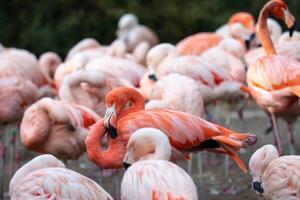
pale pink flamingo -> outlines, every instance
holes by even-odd
[[[102,187],[92,180],[70,169],[66,169],[64,164],[53,156],[48,154],[38,156],[33,159],[20,168],[11,179],[9,187],[9,194],[12,200],[35,199],[87,199],[112,200],[112,198]]]
[[[189,77],[197,81],[200,85],[203,98],[205,104],[207,104],[218,99],[222,99],[226,100],[232,97],[243,96],[246,94],[243,90],[244,86],[239,82],[235,81],[231,76],[229,72],[222,68],[198,56],[191,55],[185,56],[180,56],[174,45],[163,43],[154,47],[148,52],[147,59],[147,63],[149,70],[149,79],[158,80],[167,75],[171,73],[178,73]],[[145,86],[153,87],[152,83]],[[145,84],[148,81],[143,80]],[[142,92],[146,90],[142,88]],[[147,91],[151,90],[148,87]]]
[[[201,86],[194,80],[186,76],[174,73],[175,74],[170,74],[163,77],[157,81],[152,90],[149,100],[150,100],[145,106],[146,110],[149,109],[168,109],[180,111],[185,112],[196,115],[200,117],[204,115],[204,109]],[[200,177],[202,176],[201,171],[201,167],[202,163],[200,154],[198,154],[198,169]],[[188,172],[192,171],[192,159],[191,159],[188,166]]]
[[[121,87],[114,89],[107,94],[106,99],[107,110],[104,119],[97,122],[92,128],[86,140],[87,152],[89,158],[99,166],[103,168],[121,168],[122,162],[126,150],[125,148],[131,134],[135,131],[141,128],[150,127],[159,129],[165,133],[169,138],[171,145],[178,151],[187,152],[205,150],[229,155],[243,171],[247,170],[238,156],[236,151],[242,148],[253,145],[256,141],[256,136],[249,134],[239,134],[233,131],[212,123],[208,122],[197,116],[182,112],[163,109],[144,110],[144,98],[136,89],[132,88]],[[106,132],[109,134],[108,145],[108,149],[103,151],[100,143]]]
[[[154,109],[158,108],[163,109],[168,109],[180,111],[190,113],[201,117],[204,112],[203,97],[202,99],[201,89],[198,83],[194,80],[188,77],[178,74],[170,74],[157,81],[157,82],[152,90],[150,97],[150,101],[146,104],[145,109]]]
[[[105,104],[104,100],[107,93],[110,89],[121,86],[124,86],[123,81],[119,79],[122,78],[105,76],[100,70],[94,70],[92,69],[88,70],[78,70],[71,73],[66,76],[59,90],[59,98],[68,102],[85,106],[93,110],[101,116],[103,116],[105,112]]]
[[[222,49],[239,59],[243,59],[244,55],[246,52],[245,48],[244,48],[238,40],[231,38],[225,38],[218,44],[217,48],[218,47]]]
[[[31,81],[39,87],[40,86],[47,84],[47,80],[45,78],[43,74],[40,70],[38,66],[38,61],[35,55],[27,51],[22,49],[10,48],[5,48],[5,50],[0,53],[0,78],[4,77],[5,78],[15,76],[13,77],[17,77],[21,79],[26,79]]]
[[[141,65],[127,59],[115,57],[107,56],[100,58],[91,60],[85,67],[85,69],[90,70],[99,70],[103,75],[112,79],[118,79],[117,82],[123,82],[123,86],[125,86],[138,87],[141,79],[145,72],[145,68]]]
[[[86,148],[84,143],[85,139],[88,134],[88,128],[98,120],[99,120],[99,116],[89,109],[82,106],[69,104],[65,102],[54,100],[50,98],[44,98],[31,105],[25,112],[20,127],[20,136],[22,142],[27,149],[42,153],[50,153],[62,159],[76,159],[84,152]]]
[[[24,79],[19,79],[16,77],[9,77],[5,78],[0,78],[0,123],[14,122],[15,121],[21,119],[25,109],[33,103],[39,98],[38,89],[31,81]]]
[[[146,64],[146,56],[151,46],[146,42],[140,42],[138,46],[136,46],[136,47],[132,53],[129,53],[127,50],[126,43],[122,40],[118,39],[114,41],[113,41],[107,50],[105,54],[105,55],[110,56],[122,58],[126,58],[127,59],[135,62],[139,64],[144,65]]]
[[[253,63],[247,73],[247,82],[253,97],[259,105],[271,115],[272,123],[274,128],[276,143],[280,154],[283,154],[283,150],[277,125],[276,116],[281,113],[285,112],[290,108],[298,101],[300,94],[299,86],[300,68],[300,63],[285,56],[277,55],[273,44],[268,32],[266,20],[269,15],[272,15],[284,21],[288,27],[292,31],[295,19],[288,9],[287,5],[283,1],[273,0],[267,3],[260,12],[259,19],[259,36],[266,54],[266,55]],[[293,134],[289,131],[290,134]]]
[[[249,167],[250,173],[253,179],[252,182],[253,189],[261,196],[262,196],[267,200],[296,200],[300,199],[300,179],[299,181],[300,173],[300,156],[296,156],[292,155],[279,157],[279,154],[276,148],[272,145],[265,145],[256,151],[252,156],[249,162]]]
[[[39,58],[39,65],[40,69],[43,73],[45,77],[49,80],[53,80],[54,78],[54,74],[58,66],[58,65],[62,63],[61,58],[56,53],[52,52],[45,52],[47,53],[43,53]]]
[[[54,74],[54,78],[55,86],[59,89],[61,85],[65,76],[69,74],[74,71],[81,69],[84,69],[84,67],[89,61],[88,57],[85,55],[81,53],[79,53],[75,55],[74,56],[58,66]]]
[[[238,82],[245,83],[246,81],[246,68],[241,59],[235,56],[227,51],[223,48],[225,44],[222,44],[222,46],[217,46],[209,49],[201,54],[201,58],[202,58],[224,69],[229,73],[233,80],[237,81]]]
[[[148,100],[150,99],[151,93],[157,81],[157,80],[156,76],[152,73],[146,72],[142,77],[140,81],[140,88],[139,88],[145,99]],[[149,76],[152,77],[154,78],[149,78]]]
[[[150,46],[151,47],[157,44],[158,44],[159,41],[157,36],[151,29],[146,26],[142,25],[140,25],[138,20],[136,16],[132,14],[124,14],[119,20],[118,25],[118,29],[116,34],[118,39],[124,41],[126,44],[126,48],[129,52],[133,52],[138,46],[141,42],[147,42]]]
[[[157,129],[151,128],[143,128],[134,132],[128,141],[127,150],[124,159],[124,165],[127,169],[124,175],[121,185],[121,200],[143,199],[148,200],[158,199],[161,200],[173,200],[180,199],[197,200],[198,198],[197,189],[195,184],[189,175],[182,169],[169,161],[171,156],[171,146],[168,138],[164,133]]]
[[[92,38],[85,38],[80,41],[75,45],[71,48],[67,54],[65,61],[66,59],[66,61],[70,59],[76,54],[80,52],[92,49],[95,49],[101,47],[101,46],[98,42],[98,41]]]
[[[46,71],[42,71],[48,66],[40,67],[40,66],[36,56],[26,50],[13,48],[5,48],[0,54],[0,78],[15,77],[19,79],[29,80],[38,87],[39,91],[39,97],[48,96],[53,96],[57,93],[54,87],[53,80],[49,78],[49,74],[47,75]],[[52,56],[47,56],[41,59],[43,65],[50,60]]]
[[[104,55],[90,60],[88,57],[83,54],[79,53],[66,62],[61,64],[57,69],[55,73],[55,83],[58,88],[60,87],[62,83],[65,76],[71,73],[80,69],[95,70],[99,70],[104,75],[122,80],[124,85],[129,86],[138,86],[140,80],[145,72],[145,70],[143,66],[133,61],[129,60],[125,58],[109,56]]]

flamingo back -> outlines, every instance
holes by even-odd
[[[11,200],[36,199],[79,199],[92,200],[96,199],[103,200],[112,200],[112,198],[105,190],[92,180],[74,171],[68,169],[62,168],[52,168],[40,169],[33,172],[24,177],[19,184],[12,193]]]
[[[187,173],[182,169],[176,165],[170,162],[161,160],[148,160],[146,161],[141,161],[134,164],[125,172],[121,185],[121,199],[124,200],[140,199],[149,200],[173,200],[177,199],[186,200],[198,200],[197,189],[193,181]]]

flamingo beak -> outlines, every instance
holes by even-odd
[[[261,185],[261,182],[256,181],[252,183],[253,189],[258,192],[262,194],[264,191],[264,190]]]
[[[293,15],[292,15],[288,9],[284,9],[283,7],[284,19],[284,20],[288,28],[289,32],[289,36],[292,37],[293,35],[294,30],[295,26],[295,19]]]
[[[117,138],[118,134],[117,136],[117,130],[111,123],[112,119],[115,119],[116,113],[114,106],[110,107],[109,106],[106,110],[106,112],[104,118],[104,123],[106,130],[106,131],[110,136],[110,137],[114,139]]]
[[[150,80],[157,81],[157,78],[155,74],[149,74],[148,77]]]
[[[125,162],[123,162],[123,165],[125,169],[127,169],[132,165]]]
[[[255,33],[252,33],[249,38],[250,39],[245,40],[245,44],[248,51],[250,48],[251,42],[253,41],[255,37]]]

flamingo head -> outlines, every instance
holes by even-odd
[[[118,22],[118,29],[116,35],[119,36],[123,33],[122,32],[130,30],[134,27],[139,24],[138,18],[133,14],[129,14],[131,13],[127,14],[126,14],[121,17]]]
[[[288,7],[284,1],[282,0],[274,0],[269,3],[273,3],[275,4],[271,10],[271,14],[275,17],[284,21],[288,28],[289,29],[290,37],[294,34],[293,33],[295,26],[295,19],[291,12],[290,12]]]
[[[261,176],[264,172],[268,166],[274,159],[279,158],[279,155],[277,149],[272,145],[265,145],[256,151],[251,157],[249,163],[250,174],[251,174],[253,179],[252,184],[254,190],[260,194],[262,194],[264,191],[263,187],[263,183],[261,179]]]
[[[123,160],[123,164],[125,168],[129,167],[134,163],[141,160],[169,160],[171,156],[171,146],[168,137],[161,131],[157,129],[153,128],[143,128],[134,132],[131,136],[128,142],[127,147],[127,151]]]
[[[118,136],[116,127],[117,123],[117,118],[121,118],[124,114],[134,111],[133,109],[144,109],[144,99],[141,93],[136,90],[137,89],[126,87],[120,87],[114,89],[107,94],[105,99],[106,105],[106,112],[104,118],[104,124],[109,135],[114,139]]]
[[[166,43],[162,43],[162,44],[157,45],[149,50],[146,57],[146,63],[148,67],[150,73],[149,74],[149,79],[156,81],[157,79],[154,73],[157,67],[163,62],[168,59],[178,56],[178,53],[175,46],[171,44]]]

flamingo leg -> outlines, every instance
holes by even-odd
[[[295,146],[294,148],[295,143],[293,131],[293,124],[289,122],[287,122],[287,130],[288,136],[289,146],[290,154],[293,155],[295,154]]]
[[[278,149],[279,154],[282,155],[284,154],[283,149],[282,143],[280,137],[279,130],[277,125],[277,121],[276,117],[274,113],[270,113],[272,121],[273,129],[274,127],[275,139],[275,144]]]
[[[229,156],[227,155],[225,155],[224,166],[225,166],[224,170],[224,174],[225,178],[228,178],[229,176]]]
[[[200,177],[199,181],[200,179],[200,188],[202,188],[203,184],[203,169],[202,160],[203,162],[202,156],[201,154],[203,153],[199,152],[198,152],[197,156],[198,162],[197,161],[198,167],[198,176]]]
[[[270,115],[268,115],[269,117],[269,126],[265,129],[264,133],[267,135],[271,132],[273,131],[273,126],[272,119]]]
[[[0,191],[0,199],[4,199],[4,188],[5,172],[5,155],[6,147],[5,145],[0,143],[1,147],[0,145],[1,161],[1,175],[0,173],[1,177],[1,181],[0,186],[1,184]]]
[[[244,118],[244,111],[247,105],[248,101],[245,101],[239,109],[238,107],[237,114],[242,124],[242,128],[245,132],[247,129],[247,128]]]
[[[224,166],[224,175],[226,179],[228,178],[229,174],[229,156],[227,155],[225,155]],[[231,119],[230,114],[228,111],[228,109],[226,109],[226,120],[225,124],[228,129],[230,127],[230,123]]]
[[[193,153],[190,160],[188,160],[188,172],[191,176],[192,172],[192,167]]]

